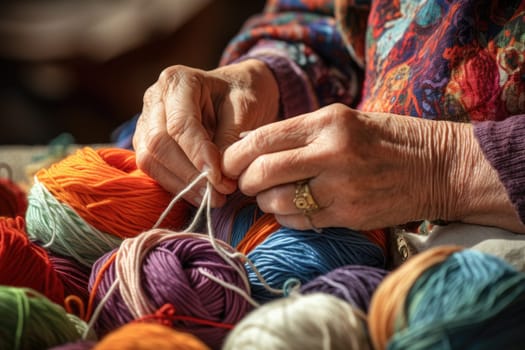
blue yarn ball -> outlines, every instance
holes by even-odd
[[[347,265],[361,265],[384,268],[386,259],[381,248],[356,231],[344,228],[324,228],[322,233],[318,233],[312,230],[301,231],[283,227],[273,233],[249,253],[247,257],[251,260],[268,285],[276,289],[282,289],[287,281],[291,279],[296,279],[302,284],[339,267]],[[245,264],[251,287],[252,297],[259,302],[266,302],[274,299],[280,296],[271,293],[267,290],[249,265]]]
[[[399,326],[387,345],[389,350],[404,349],[506,349],[523,349],[525,342],[525,274],[516,270],[504,261],[494,256],[474,250],[463,250],[452,254],[443,262],[428,269],[413,284],[405,300],[404,315],[395,323]]]
[[[263,213],[258,207],[254,197],[247,197],[239,191],[237,191],[228,196],[228,200],[224,206],[212,209],[212,224],[215,237],[229,244],[234,247],[243,239],[250,228]]]

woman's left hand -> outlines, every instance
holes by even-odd
[[[361,112],[340,104],[334,104],[311,113],[266,125],[254,130],[225,150],[222,165],[225,176],[238,179],[239,189],[248,196],[255,196],[262,211],[273,213],[282,225],[297,229],[332,227],[348,227],[361,230],[389,227],[423,219],[463,220],[481,224],[492,224],[482,221],[516,219],[516,214],[496,173],[483,157],[469,124],[433,121],[391,114]],[[309,190],[320,208],[307,215],[294,204],[296,182],[308,180]],[[492,203],[489,208],[478,203]]]

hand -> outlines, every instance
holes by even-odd
[[[389,227],[423,219],[463,220],[467,222],[498,226],[511,229],[516,222],[517,216],[496,173],[482,155],[469,124],[427,120],[383,113],[365,113],[336,104],[314,112],[258,128],[225,150],[223,161],[223,173],[232,178],[238,178],[239,189],[247,195],[256,196],[258,204],[263,211],[274,213],[282,225],[298,229],[308,229],[312,227],[348,227],[359,230]],[[293,203],[296,182],[308,178],[310,189],[320,208],[308,219]]]
[[[238,139],[240,133],[277,120],[279,98],[278,87],[271,71],[263,62],[256,60],[247,60],[240,63],[222,67],[211,71],[204,71],[183,66],[173,66],[164,70],[157,81],[145,93],[142,113],[138,121],[133,141],[138,167],[155,179],[167,190],[177,194],[204,170],[209,170],[208,180],[213,184],[212,206],[220,206],[225,202],[225,195],[236,190],[236,182],[222,175],[220,167],[222,150]],[[200,184],[183,197],[194,205],[200,205],[205,184]]]

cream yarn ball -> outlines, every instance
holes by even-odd
[[[356,309],[345,301],[325,293],[315,293],[306,295],[293,294],[288,297],[274,300],[255,309],[242,319],[229,334],[223,346],[223,350],[238,350],[245,349],[256,350],[260,349],[285,350],[370,350],[371,348],[366,327],[366,317],[360,310]]]

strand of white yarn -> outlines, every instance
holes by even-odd
[[[140,281],[140,268],[143,257],[148,253],[141,248],[141,244],[147,239],[146,235],[159,227],[176,203],[198,183],[207,177],[208,172],[203,172],[190,183],[190,184],[176,195],[165,209],[151,229],[140,234],[135,237],[125,239],[116,254],[115,263],[117,267],[115,279],[105,295],[95,309],[86,329],[83,335],[84,340],[93,327],[105,304],[115,291],[118,286],[123,299],[130,308],[131,313],[136,317],[140,317],[152,312],[153,306],[141,297],[144,293],[136,292],[141,290]],[[206,212],[207,237],[200,234],[193,236],[201,239],[205,237],[211,244],[214,249],[242,278],[245,290],[218,278],[203,269],[199,269],[200,273],[216,283],[239,294],[254,307],[261,306],[246,291],[251,290],[247,274],[235,260],[248,264],[264,287],[272,294],[285,295],[284,290],[271,287],[265,280],[251,260],[245,255],[236,251],[228,251],[223,243],[219,243],[214,236],[211,214],[211,201],[212,185],[208,180],[202,201],[191,223],[183,231],[170,233],[163,236],[162,240],[192,233],[196,228],[202,213]],[[121,283],[124,279],[132,282],[127,286]],[[124,259],[131,264],[120,264]],[[118,267],[130,265],[130,268],[126,269]]]

